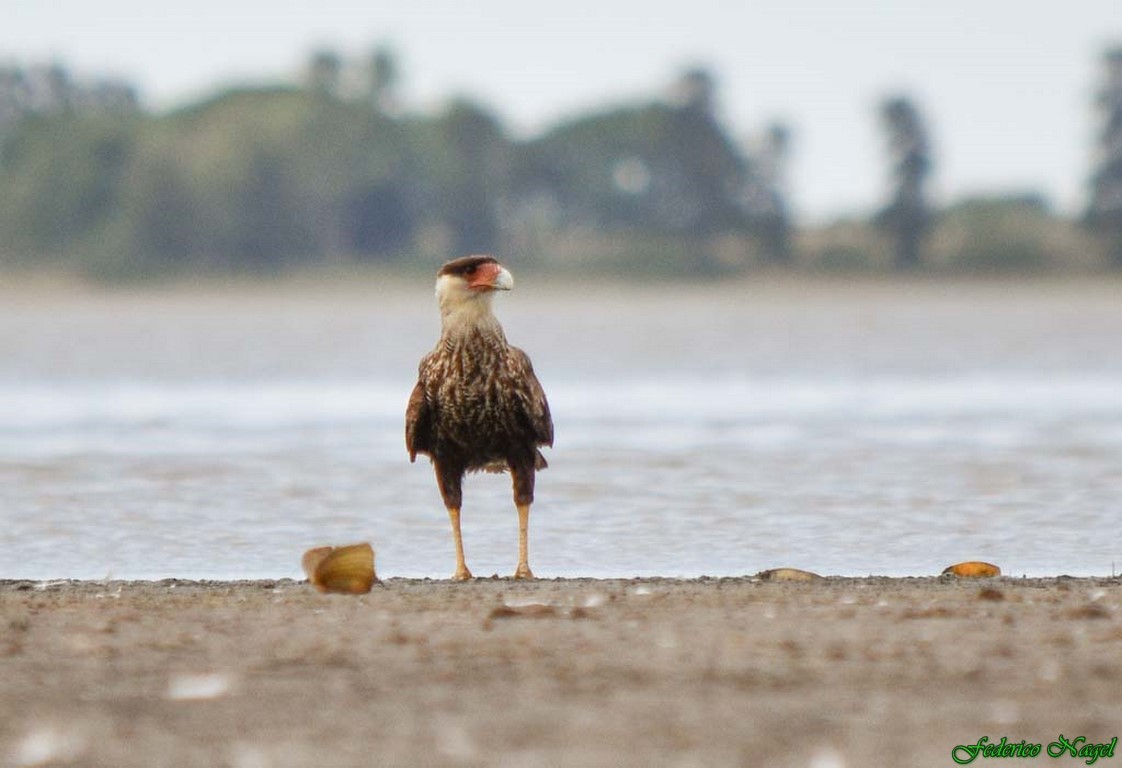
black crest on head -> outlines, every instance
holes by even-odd
[[[484,264],[498,264],[497,260],[491,256],[479,255],[472,255],[459,258],[448,262],[443,265],[438,272],[438,276],[450,275],[461,276],[469,275],[473,274],[478,267]]]

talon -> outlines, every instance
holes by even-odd
[[[514,579],[532,579],[536,578],[527,564],[520,564],[517,569],[514,575]]]
[[[473,577],[466,565],[461,532],[460,517],[460,511],[459,507],[449,507],[448,510],[453,534],[456,556],[456,569],[452,579],[455,581],[467,581],[472,579]]]

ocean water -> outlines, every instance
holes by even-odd
[[[710,286],[557,285],[530,276],[496,304],[511,341],[529,351],[550,399],[557,435],[531,516],[531,564],[538,576],[739,575],[784,565],[843,575],[925,575],[964,559],[988,559],[1015,575],[1108,575],[1122,567],[1122,283],[750,283]],[[379,575],[444,578],[454,570],[449,526],[427,460],[410,465],[403,442],[403,414],[419,359],[437,339],[438,321],[429,283],[211,291],[6,294],[0,308],[0,578],[246,578],[298,576],[302,551],[326,543],[373,542]],[[517,520],[506,476],[473,475],[465,483],[464,532],[468,563],[477,576],[510,575],[517,556]]]

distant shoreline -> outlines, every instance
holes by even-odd
[[[375,584],[372,593],[385,588],[400,587],[410,589],[443,586],[468,589],[478,585],[490,585],[518,587],[545,586],[563,588],[576,588],[594,586],[660,585],[673,586],[729,586],[756,585],[774,587],[815,588],[869,588],[889,586],[925,587],[1002,585],[1041,588],[1048,588],[1063,584],[1073,586],[1122,586],[1122,574],[1081,576],[1058,574],[1053,576],[1004,575],[990,578],[963,578],[933,575],[903,576],[823,576],[812,582],[769,581],[756,575],[680,577],[645,576],[627,577],[546,577],[524,582],[508,577],[483,577],[464,583],[445,578],[388,577]],[[0,592],[37,591],[67,591],[82,592],[111,589],[144,589],[231,590],[311,588],[306,580],[289,578],[217,579],[199,579],[167,577],[156,579],[23,579],[0,578]]]
[[[1079,289],[1116,291],[1122,283],[1122,271],[1108,270],[1037,272],[979,273],[920,270],[911,273],[849,272],[762,269],[741,274],[720,276],[628,274],[624,272],[559,270],[519,264],[516,258],[511,261],[520,292],[571,289],[611,291],[667,288],[728,291],[739,290],[783,291],[845,288],[862,289],[919,289],[1015,287],[1035,288],[1060,286]],[[164,296],[190,295],[269,296],[400,294],[419,289],[428,296],[435,271],[424,268],[373,268],[300,270],[272,275],[206,273],[195,275],[165,275],[147,279],[104,281],[61,273],[16,270],[0,273],[0,297],[9,300],[44,298],[92,298],[141,295]]]

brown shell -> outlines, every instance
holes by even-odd
[[[775,581],[808,582],[822,579],[823,577],[815,573],[803,570],[792,568],[778,568],[761,571],[755,576],[763,581]]]
[[[997,566],[989,563],[978,561],[966,561],[949,566],[941,572],[945,575],[951,575],[959,577],[972,578],[983,578],[1001,576],[1001,569]]]
[[[302,564],[311,584],[322,592],[329,592],[353,594],[363,594],[369,592],[377,579],[374,567],[374,552],[369,542],[337,547],[319,547],[307,551],[302,558]]]
[[[323,546],[307,550],[303,555],[301,563],[303,572],[308,580],[312,581],[316,568],[335,548],[331,546]]]

